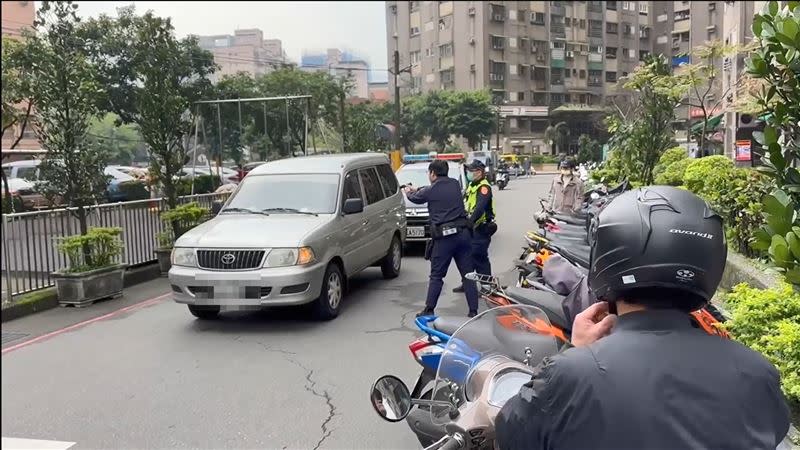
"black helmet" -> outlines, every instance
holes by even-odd
[[[668,295],[676,289],[691,294],[681,298],[667,299],[672,305],[690,310],[699,309],[713,296],[722,277],[727,255],[727,249],[722,220],[704,200],[686,190],[665,186],[650,186],[626,192],[613,199],[598,215],[593,230],[589,283],[596,296],[601,300],[614,301],[633,290],[660,291]]]
[[[566,158],[560,162],[559,168],[567,168],[571,170],[575,168],[576,164],[574,160],[570,158]]]
[[[478,159],[474,159],[471,164],[467,165],[467,170],[470,171],[485,171],[486,167],[484,163],[480,160]]]

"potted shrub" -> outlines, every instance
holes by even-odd
[[[123,291],[124,272],[126,265],[119,261],[124,248],[121,238],[122,228],[92,228],[82,235],[77,235],[61,238],[58,244],[59,250],[66,255],[68,262],[67,268],[53,273],[60,305],[84,306],[105,298],[115,298],[121,296]]]
[[[171,254],[174,243],[184,232],[198,225],[208,217],[209,209],[202,207],[196,202],[190,202],[176,207],[161,214],[161,218],[165,230],[157,235],[158,243],[158,247],[155,251],[157,257],[160,270],[163,276],[167,274],[171,266]]]

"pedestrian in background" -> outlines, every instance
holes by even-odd
[[[429,282],[425,308],[416,317],[433,315],[443,286],[443,279],[447,274],[451,261],[454,260],[461,275],[469,310],[468,317],[477,316],[478,302],[478,292],[475,283],[466,281],[465,276],[474,270],[471,243],[471,231],[462,199],[461,186],[457,180],[448,177],[449,167],[447,161],[437,160],[430,163],[428,176],[431,184],[418,190],[409,186],[405,187],[404,191],[409,201],[416,204],[427,204],[430,218],[431,240],[426,248],[426,259],[430,259],[431,265]]]
[[[552,183],[550,191],[550,201],[551,209],[556,212],[570,214],[577,211],[581,208],[583,199],[583,182],[574,173],[575,164],[574,160],[567,158],[560,163],[560,173],[556,175]]]

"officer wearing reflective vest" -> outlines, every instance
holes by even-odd
[[[443,286],[443,279],[447,274],[451,261],[454,260],[464,282],[464,276],[474,270],[472,257],[470,224],[461,199],[461,187],[459,182],[448,176],[449,167],[447,161],[437,160],[430,163],[428,176],[431,184],[418,190],[409,185],[403,188],[409,201],[416,204],[427,204],[430,217],[430,227],[432,239],[426,251],[426,259],[431,259],[430,277],[425,307],[416,317],[433,315]],[[475,283],[469,282],[465,294],[469,308],[468,317],[473,317],[477,314],[478,304],[478,292]]]
[[[464,194],[465,207],[472,229],[471,252],[476,273],[487,275],[492,275],[491,266],[488,253],[491,237],[497,230],[497,226],[495,222],[495,212],[491,186],[485,176],[486,167],[482,161],[474,160],[467,168],[467,178],[470,182]],[[454,289],[454,293],[463,291],[463,286]]]

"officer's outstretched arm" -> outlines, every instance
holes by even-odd
[[[407,199],[413,203],[418,204],[423,204],[428,202],[428,194],[430,189],[429,185],[414,192],[406,193]]]

